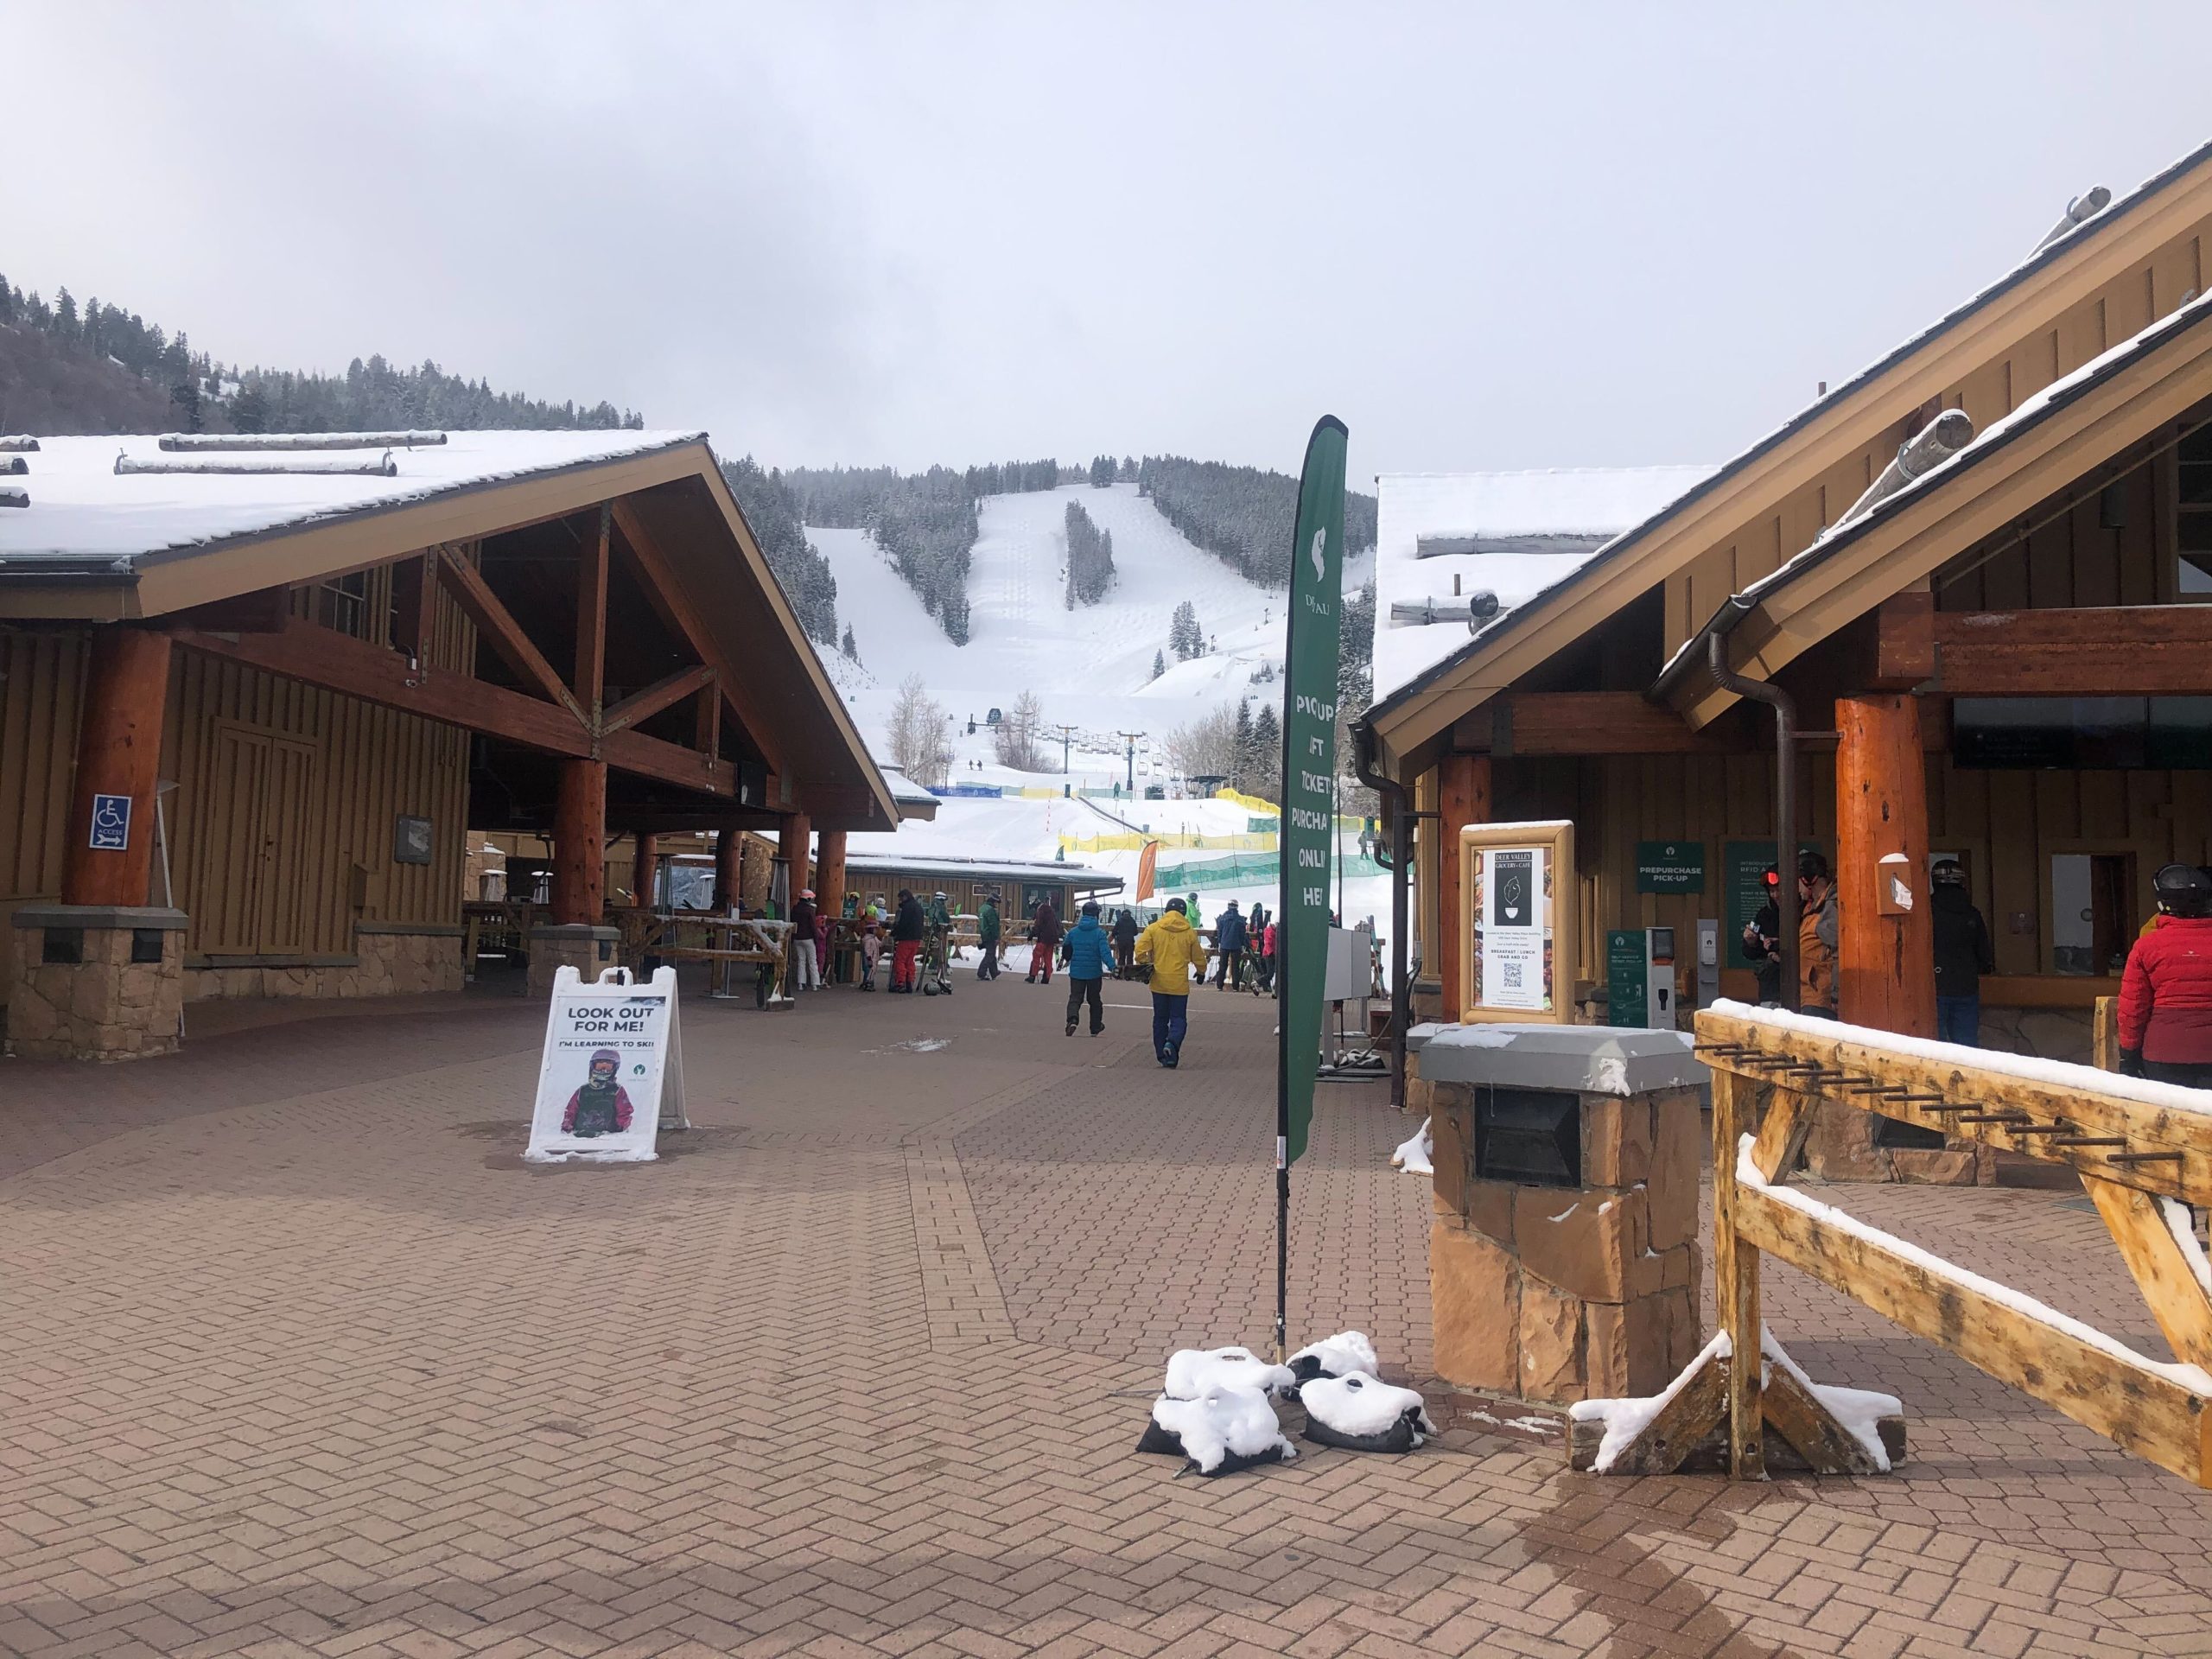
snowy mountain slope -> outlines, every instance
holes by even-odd
[[[1042,785],[1062,781],[1056,743],[1049,773],[1014,773],[995,765],[983,721],[990,707],[1008,708],[1025,689],[1039,694],[1047,722],[1076,725],[1070,774],[1077,783],[1104,784],[1128,774],[1120,731],[1139,731],[1138,787],[1151,775],[1154,746],[1170,729],[1249,695],[1257,703],[1281,697],[1285,594],[1252,583],[1186,540],[1129,484],[1098,489],[1084,485],[985,499],[968,586],[972,638],[965,647],[952,645],[864,531],[813,528],[807,532],[836,575],[839,617],[851,627],[864,673],[839,660],[830,666],[870,743],[886,750],[886,725],[901,680],[916,672],[957,721],[956,779]],[[1113,538],[1116,583],[1099,605],[1064,607],[1066,504],[1073,499]],[[1167,671],[1153,679],[1154,654],[1165,652],[1173,610],[1185,600],[1192,603],[1211,649],[1188,663],[1166,652]],[[1365,579],[1372,563],[1364,557],[1346,572],[1351,587]],[[1252,675],[1271,668],[1276,677],[1255,684]],[[969,715],[980,723],[973,738],[965,730]]]

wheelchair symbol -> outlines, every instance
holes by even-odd
[[[94,849],[124,850],[128,845],[132,798],[126,795],[94,794],[88,846]]]

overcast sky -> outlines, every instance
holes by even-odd
[[[2124,190],[2212,134],[2212,5],[785,5],[133,4],[0,0],[10,160],[0,179],[0,269],[20,285],[122,302],[227,360],[335,370],[374,351],[553,398],[609,399],[772,463],[926,463],[1166,450],[1295,469],[1305,433],[1325,410],[1349,423],[1356,477],[1380,471],[1719,461],[2001,272],[2092,182]]]

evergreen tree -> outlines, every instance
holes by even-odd
[[[844,628],[840,646],[841,652],[844,657],[856,664],[860,661],[855,635],[849,622]]]
[[[1095,604],[1103,597],[1115,581],[1110,532],[1102,532],[1078,502],[1069,501],[1064,517],[1068,554],[1065,603],[1070,610],[1079,603]]]
[[[1156,651],[1151,677],[1155,680],[1162,676],[1166,671],[1164,652]]]
[[[1235,719],[1231,785],[1240,790],[1244,789],[1252,765],[1253,721],[1250,699],[1240,699]]]
[[[807,541],[798,499],[780,472],[764,471],[751,456],[722,463],[722,473],[778,583],[809,637],[825,645],[838,639],[836,613],[836,585],[826,559]]]
[[[1280,804],[1281,798],[1282,726],[1274,702],[1262,701],[1252,721],[1248,781],[1243,786],[1248,792]]]
[[[1179,604],[1172,618],[1169,645],[1177,652],[1179,659],[1189,660],[1205,653],[1204,636],[1192,601],[1185,600]]]

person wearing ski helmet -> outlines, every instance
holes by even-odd
[[[604,1048],[595,1051],[588,1060],[587,1082],[573,1093],[565,1108],[561,1126],[563,1133],[587,1139],[627,1131],[633,1118],[633,1105],[618,1080],[620,1059],[616,1050]]]
[[[1993,944],[1982,915],[1971,899],[1965,868],[1956,859],[1944,858],[1935,863],[1931,874],[1931,913],[1938,1039],[1969,1046],[1978,1046],[1980,976],[1995,971]]]
[[[2125,967],[2118,1008],[2120,1069],[2127,1075],[2198,1088],[2212,1088],[2212,879],[2191,866],[2173,862],[2158,871],[2153,883],[2158,913],[2155,926],[2135,940]]]

